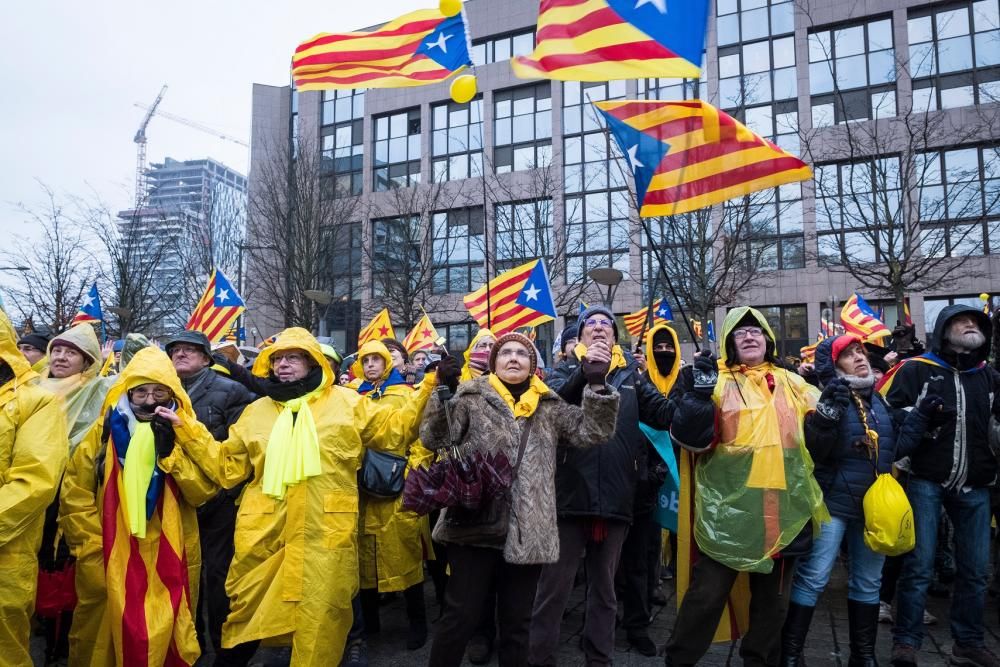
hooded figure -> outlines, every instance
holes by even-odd
[[[226,583],[232,609],[223,628],[223,647],[245,646],[251,656],[259,639],[292,646],[292,664],[303,666],[339,664],[352,618],[351,601],[358,591],[358,475],[364,446],[392,450],[416,439],[420,415],[437,382],[428,380],[403,408],[366,399],[355,391],[334,385],[333,373],[315,338],[303,328],[289,328],[257,357],[252,372],[265,383],[267,395],[248,406],[223,443],[218,442],[190,415],[172,416],[179,446],[161,463],[168,472],[188,458],[195,460],[208,476],[227,489],[251,477],[240,503],[235,532],[235,553]],[[301,379],[280,381],[274,371],[304,362],[309,370]]]
[[[85,357],[85,365],[82,372],[63,378],[52,377],[50,367],[39,385],[62,397],[64,402],[66,419],[69,431],[70,455],[100,415],[105,396],[115,379],[98,377],[102,362],[101,347],[92,324],[79,324],[58,335],[49,343],[48,353],[51,358],[52,349],[60,345],[67,345],[79,351]]]
[[[469,345],[464,354],[464,362],[460,379],[461,383],[482,375],[487,370],[489,353],[489,349],[485,349],[485,343],[491,341],[495,343],[496,337],[489,329],[484,328],[480,328]],[[477,346],[482,349],[477,350]]]
[[[404,591],[411,635],[408,639],[408,648],[417,649],[425,643],[427,634],[426,615],[423,594],[423,562],[425,555],[433,553],[428,518],[402,509],[402,495],[396,498],[378,498],[361,492],[361,515],[359,541],[361,598],[367,631],[378,627],[379,593]],[[359,393],[380,404],[402,409],[413,397],[415,390],[405,383],[398,370],[394,368],[391,354],[384,342],[367,341],[358,352],[352,371],[364,381],[358,388]],[[396,443],[388,452],[408,459],[407,469],[430,463],[434,456],[416,440]],[[381,377],[373,381],[368,380],[363,368],[364,360],[371,355],[377,355],[385,365]]]
[[[59,523],[76,561],[77,605],[70,634],[70,664],[89,666],[191,664],[201,655],[192,616],[197,603],[201,559],[195,507],[217,494],[218,488],[189,460],[166,468],[163,457],[173,445],[172,430],[166,423],[153,420],[152,409],[159,404],[172,405],[179,413],[194,419],[193,409],[168,357],[157,348],[141,349],[115,379],[104,402],[101,418],[88,432],[71,457],[61,489]]]
[[[38,574],[38,552],[42,535],[45,511],[54,499],[65,464],[68,447],[66,426],[61,403],[53,394],[33,384],[38,377],[18,348],[14,330],[6,315],[0,310],[0,562],[4,563],[0,597],[0,662],[11,665],[31,665],[29,645]]]

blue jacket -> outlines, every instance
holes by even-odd
[[[814,475],[824,494],[824,499],[831,515],[847,520],[863,518],[862,499],[878,474],[889,473],[894,462],[910,454],[920,443],[926,424],[925,417],[916,409],[907,414],[903,423],[898,425],[893,422],[892,413],[883,398],[872,389],[851,391],[861,400],[869,427],[878,434],[878,461],[872,461],[869,448],[864,444],[865,432],[857,404],[852,401],[852,405],[839,420],[831,420],[814,411],[807,416],[805,426],[806,444],[814,458],[815,466]],[[816,349],[816,373],[824,386],[837,377],[832,357],[832,344],[835,338],[827,338]]]

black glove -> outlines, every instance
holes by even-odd
[[[710,400],[714,391],[718,378],[718,364],[716,359],[710,350],[704,349],[700,354],[696,356],[693,365],[693,391],[695,395],[706,400]]]
[[[174,449],[175,441],[175,436],[173,426],[170,422],[160,417],[154,417],[151,423],[151,428],[153,432],[155,449],[158,458],[164,458],[170,455]]]
[[[581,362],[581,371],[589,385],[605,385],[607,375],[610,369],[610,361],[599,362],[591,361],[585,357]]]
[[[838,378],[831,381],[824,389],[817,404],[816,410],[820,414],[830,420],[839,421],[850,406],[851,400],[850,389],[846,382]]]
[[[944,402],[941,396],[933,394],[929,394],[922,398],[916,408],[924,415],[929,418],[935,417],[943,410]]]
[[[933,431],[954,421],[957,416],[957,411],[954,407],[948,406],[940,395],[932,393],[928,393],[917,405],[918,410],[927,416],[927,431]]]
[[[448,356],[442,358],[436,368],[437,382],[439,386],[447,386],[453,394],[457,390],[461,373],[461,369],[455,357]]]

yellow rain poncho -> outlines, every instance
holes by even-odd
[[[220,484],[228,489],[251,477],[240,502],[235,532],[235,553],[226,584],[232,607],[223,629],[222,646],[229,647],[255,639],[292,645],[292,664],[299,666],[338,665],[352,621],[351,601],[358,591],[358,498],[357,476],[364,444],[378,449],[395,449],[416,439],[420,416],[435,383],[429,381],[404,407],[367,399],[352,390],[334,385],[331,369],[314,337],[301,327],[283,331],[275,343],[261,352],[252,369],[258,377],[268,377],[272,355],[293,349],[306,351],[323,371],[322,383],[309,401],[320,445],[321,473],[289,487],[281,501],[264,495],[261,484],[270,434],[283,405],[266,396],[249,405],[231,429],[226,442],[216,442],[204,427],[191,417],[176,428],[179,447],[160,463],[167,468],[189,456]]]
[[[472,379],[476,376],[470,366],[471,355],[478,342],[485,338],[493,339],[495,343],[496,338],[490,330],[485,328],[480,328],[477,332],[464,353],[464,362],[459,381],[464,382]]]
[[[120,501],[117,511],[106,502],[116,502],[117,478],[122,466],[115,458],[104,416],[117,407],[129,389],[153,382],[171,388],[181,418],[195,420],[193,409],[168,357],[157,348],[144,348],[136,354],[115,380],[102,406],[101,417],[88,432],[71,457],[61,489],[59,523],[76,562],[77,605],[70,634],[70,664],[87,666],[146,665],[134,656],[137,650],[153,665],[163,664],[172,642],[183,660],[197,660],[199,649],[192,616],[197,603],[201,561],[196,507],[216,495],[220,489],[196,466],[184,458],[168,468],[160,460],[159,469],[169,475],[155,509],[146,522],[144,538],[130,535],[126,503]],[[185,573],[175,571],[180,562],[186,563],[187,599],[181,596],[176,616],[172,611],[169,586]],[[140,576],[149,583],[146,588],[132,584]]]
[[[51,377],[49,369],[39,386],[62,397],[69,434],[70,455],[100,416],[105,397],[115,378],[98,377],[103,362],[100,344],[92,324],[78,324],[53,339],[49,344],[48,351],[50,355],[54,345],[59,341],[69,342],[89,358],[89,364],[81,373],[65,378],[59,379]]]
[[[36,386],[37,376],[16,346],[17,337],[8,318],[0,310],[0,358],[13,373],[13,379],[0,380],[0,566],[4,575],[0,579],[0,665],[22,666],[32,664],[29,649],[31,618],[34,607],[38,570],[38,556],[46,509],[54,499],[65,464],[68,447],[65,421],[62,416],[61,403],[53,394]]]
[[[727,359],[724,344],[718,379],[713,396],[717,411],[716,447],[699,457],[695,470],[696,491],[694,535],[700,550],[718,562],[738,571],[770,572],[773,566],[772,557],[788,546],[812,518],[818,522],[829,520],[820,489],[812,474],[814,467],[804,443],[803,419],[815,406],[819,392],[799,376],[766,362],[752,368],[740,367],[736,361]],[[746,315],[752,314],[773,342],[774,335],[765,319],[747,306],[729,311],[722,328],[722,342]],[[769,388],[768,375],[773,383],[773,391]]]
[[[366,589],[376,588],[380,592],[401,591],[423,581],[423,560],[433,558],[429,518],[402,509],[402,496],[394,499],[376,498],[361,492],[361,514],[359,544],[360,586]],[[398,373],[393,372],[391,355],[385,345],[377,341],[369,341],[359,350],[355,373],[362,377],[361,361],[366,355],[377,354],[385,360],[386,368],[376,389],[379,403],[402,409],[414,396],[414,389],[403,383]],[[418,439],[408,442],[398,442],[387,452],[408,458],[407,471],[417,466],[430,464],[435,456],[422,446]],[[359,387],[359,392],[375,400],[369,388],[370,382]]]

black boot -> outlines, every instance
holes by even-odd
[[[427,640],[428,633],[423,584],[422,582],[412,586],[404,591],[405,604],[410,627],[407,639],[407,649],[412,651],[423,647]]]
[[[805,640],[810,626],[815,607],[800,605],[790,601],[782,632],[780,664],[784,667],[803,667],[805,663],[802,655],[805,644]]]
[[[875,656],[875,647],[878,625],[879,603],[871,604],[848,600],[850,647],[849,667],[877,667],[878,663]]]
[[[359,594],[364,621],[365,631],[368,635],[376,634],[380,632],[379,602],[379,594],[377,589],[362,589]]]

